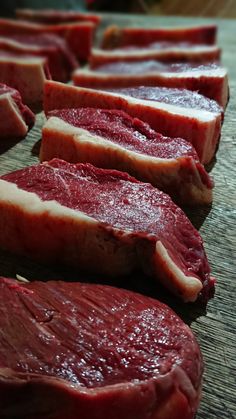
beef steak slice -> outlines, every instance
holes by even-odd
[[[182,138],[190,142],[196,150],[200,161],[205,164],[210,162],[215,154],[220,137],[222,120],[222,109],[216,102],[206,98],[197,93],[182,89],[174,89],[142,86],[134,88],[112,89],[108,91],[90,89],[67,85],[51,81],[45,82],[44,97],[44,109],[46,113],[54,109],[65,108],[87,107],[122,110],[130,115],[148,123],[151,128],[165,136]]]
[[[170,195],[178,203],[189,205],[206,204],[212,202],[212,192],[213,182],[199,161],[196,153],[191,144],[180,138],[167,138],[157,133],[139,119],[131,117],[122,111],[90,108],[82,108],[78,109],[71,109],[57,110],[49,112],[49,118],[42,130],[42,140],[40,152],[40,161],[48,161],[56,157],[73,163],[82,162],[88,162],[98,167],[114,169],[125,171],[142,181],[149,182]]]
[[[210,275],[210,270],[203,246],[202,239],[180,208],[175,205],[169,197],[152,186],[138,181],[127,174],[112,170],[99,169],[89,164],[71,164],[55,158],[50,162],[33,166],[0,177],[0,246],[5,249],[50,263],[64,263],[78,267],[84,271],[117,276],[127,274],[139,269],[159,280],[170,290],[186,301],[195,301],[200,294],[206,299],[210,297],[214,289],[214,279]]]
[[[0,112],[1,116],[0,121],[0,138],[6,138],[13,137],[18,138],[23,137],[27,134],[28,128],[31,128],[34,124],[35,116],[31,110],[27,106],[22,103],[21,97],[18,91],[10,87],[0,83]]]
[[[76,283],[64,283],[59,281],[37,282],[22,284],[12,279],[0,278],[0,319],[2,331],[0,341],[0,415],[2,419],[33,419],[37,418],[52,419],[121,419],[193,419],[198,405],[201,391],[202,359],[199,347],[189,327],[169,308],[156,300],[131,292],[106,286]]]

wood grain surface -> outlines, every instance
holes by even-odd
[[[216,293],[214,297],[205,308],[196,303],[183,305],[157,287],[151,280],[143,277],[122,279],[115,284],[137,290],[167,302],[190,324],[200,343],[205,361],[205,369],[202,400],[196,419],[231,419],[236,418],[236,226],[236,195],[235,190],[236,180],[236,85],[236,20],[213,20],[218,24],[219,30],[218,41],[223,50],[222,62],[229,69],[230,87],[230,100],[226,113],[222,133],[221,143],[211,172],[215,181],[214,201],[212,207],[198,208],[187,212],[194,225],[199,229],[205,242],[205,246],[213,273],[217,279]],[[26,138],[18,142],[2,142],[0,146],[0,174],[38,162],[38,153],[42,126],[44,117],[42,113],[37,115],[37,122]],[[46,267],[25,259],[11,255],[6,252],[0,251],[0,275],[14,277],[19,274],[28,278],[45,280],[51,278],[70,279],[75,280],[81,277],[76,272],[58,267]],[[142,25],[148,27],[159,25],[200,24],[214,21],[209,19],[200,19],[165,17],[147,17],[120,15],[104,15],[103,27],[110,23],[117,23],[123,25]],[[105,282],[103,278],[95,278],[99,282]],[[95,279],[82,277],[86,280]]]

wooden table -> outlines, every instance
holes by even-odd
[[[214,202],[211,208],[197,208],[187,213],[193,222],[200,231],[205,241],[205,246],[213,272],[217,279],[216,296],[204,307],[194,304],[184,305],[160,291],[152,281],[142,278],[132,278],[128,281],[121,281],[120,285],[135,289],[166,301],[190,324],[200,343],[205,360],[205,371],[202,402],[196,419],[231,419],[236,418],[236,226],[236,194],[235,190],[236,166],[236,21],[230,20],[215,20],[219,27],[219,43],[223,50],[223,63],[229,70],[231,98],[226,112],[221,141],[215,164],[211,172],[215,180]],[[36,125],[26,138],[16,144],[3,143],[0,147],[0,174],[38,162],[39,141],[41,137],[41,128],[44,118],[42,114],[38,114]],[[31,279],[39,279],[43,280],[53,278],[76,279],[78,275],[70,270],[62,270],[57,267],[45,267],[20,257],[16,257],[4,252],[0,252],[0,275],[11,276],[15,277],[16,273]],[[104,15],[103,27],[110,23],[117,23],[123,25],[142,25],[148,27],[159,25],[200,24],[204,22],[213,22],[209,19],[194,19],[132,16],[120,15]]]

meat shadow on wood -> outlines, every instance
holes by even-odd
[[[3,154],[13,147],[22,140],[22,137],[17,137],[19,138],[12,137],[14,138],[7,138],[1,139],[0,144],[0,154]]]
[[[41,139],[39,139],[33,146],[31,150],[31,154],[34,156],[39,157],[40,150],[41,144]]]
[[[186,207],[183,209],[185,213],[190,220],[191,222],[197,230],[199,230],[210,213],[212,208],[212,204],[210,204],[205,206],[199,207],[194,207],[196,208],[190,207]]]

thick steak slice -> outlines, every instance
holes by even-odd
[[[9,19],[0,19],[0,34],[5,36],[21,34],[21,35],[26,34],[30,35],[54,34],[59,36],[65,39],[67,43],[69,48],[73,51],[77,58],[83,60],[87,60],[90,54],[95,26],[92,22],[72,23],[64,23],[56,25],[48,25],[40,24],[24,21]]]
[[[201,353],[197,342],[190,329],[170,308],[156,300],[125,290],[99,285],[53,281],[22,284],[12,279],[0,278],[0,322],[2,331],[0,341],[0,415],[2,419],[79,419],[193,419],[198,406],[201,392],[201,382],[203,367]]]
[[[31,128],[34,124],[35,116],[31,110],[26,106],[22,102],[21,96],[18,91],[3,84],[0,84],[0,138],[5,138],[14,137],[16,138],[23,137],[27,134],[28,128]]]
[[[46,80],[51,78],[47,63],[47,59],[42,57],[37,57],[26,55],[20,55],[13,53],[2,51],[0,53],[0,82],[18,90],[22,98],[23,102],[30,106],[34,106],[42,103],[44,84]]]
[[[3,51],[9,51],[13,53],[35,56],[47,57],[47,60],[52,79],[64,82],[70,80],[72,71],[79,66],[79,65],[73,53],[68,48],[66,43],[63,38],[52,34],[30,35],[13,35],[6,37],[0,36],[0,49]]]
[[[217,25],[207,25],[184,27],[174,27],[146,28],[130,27],[120,28],[116,25],[110,25],[104,33],[102,44],[103,48],[110,49],[126,46],[145,46],[150,44],[150,43],[163,41],[176,42],[190,42],[194,44],[203,44],[210,45],[215,44],[216,40],[217,29]]]
[[[76,266],[86,271],[116,276],[127,274],[139,269],[161,281],[168,288],[186,301],[194,301],[201,294],[208,299],[214,288],[214,279],[210,277],[210,270],[200,236],[180,208],[175,205],[167,195],[148,184],[139,182],[125,173],[111,170],[99,169],[89,164],[72,164],[55,159],[47,163],[30,167],[2,176],[0,182],[0,246],[14,252],[53,263],[65,263]]]
[[[101,16],[95,14],[85,13],[74,11],[68,10],[46,9],[35,10],[33,9],[16,9],[16,17],[20,19],[32,21],[42,23],[51,24],[55,24],[68,22],[85,21],[89,21],[97,25],[101,22]]]
[[[73,80],[76,85],[87,87],[102,88],[141,86],[155,86],[175,88],[182,88],[197,91],[201,94],[209,98],[217,101],[219,105],[225,108],[228,101],[229,92],[227,70],[215,64],[197,65],[182,63],[170,64],[166,64],[150,60],[151,61],[131,62],[116,62],[96,67],[96,71],[85,69],[74,70]]]
[[[183,138],[192,143],[198,154],[200,160],[203,164],[210,162],[215,153],[220,137],[222,116],[222,109],[214,102],[196,93],[181,89],[172,89],[164,88],[146,87],[119,89],[112,89],[112,91],[103,91],[71,86],[51,81],[45,82],[44,106],[45,112],[60,108],[92,107],[96,108],[113,109],[123,110],[130,115],[148,123],[154,130],[166,136]]]
[[[170,195],[178,203],[190,205],[211,203],[212,199],[212,192],[213,182],[199,161],[196,153],[192,146],[184,140],[179,138],[166,138],[151,129],[149,125],[136,118],[132,118],[127,114],[121,111],[96,109],[92,108],[84,108],[80,109],[68,109],[49,112],[49,119],[43,128],[40,155],[42,161],[48,161],[55,157],[74,163],[79,162],[88,162],[98,167],[122,170],[145,182],[149,182]]]
[[[191,62],[202,63],[218,61],[221,53],[219,48],[214,45],[196,45],[185,42],[180,43],[162,42],[156,42],[144,47],[137,46],[125,47],[118,49],[110,50],[98,49],[94,48],[91,53],[90,60],[91,69],[101,65],[113,62],[121,61],[125,62],[126,61],[130,62],[134,61],[151,60],[157,60],[163,62]]]

